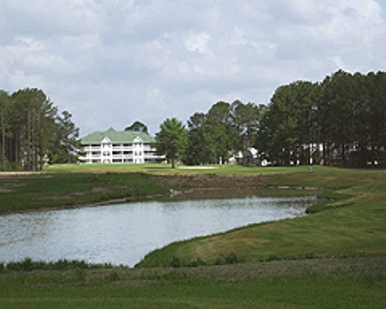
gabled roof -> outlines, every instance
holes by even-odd
[[[156,140],[151,136],[143,132],[133,131],[117,131],[111,127],[110,129],[104,132],[99,132],[99,131],[89,134],[81,139],[81,144],[100,144],[106,137],[113,143],[133,143],[136,138],[140,139],[145,143],[152,143]]]
[[[106,138],[105,136],[101,142],[101,143],[105,144],[106,142],[108,144],[113,142],[106,136]]]

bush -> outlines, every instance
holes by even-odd
[[[1,268],[10,270],[15,271],[21,271],[44,270],[66,270],[75,269],[79,270],[90,269],[110,269],[115,267],[111,263],[100,264],[90,264],[83,260],[70,260],[62,259],[55,262],[34,261],[30,258],[27,258],[20,262],[10,262],[5,265],[0,264],[0,272],[2,271]]]
[[[195,261],[187,262],[182,259],[178,257],[173,256],[173,257],[169,264],[170,267],[178,268],[181,267],[196,267],[206,265],[206,264],[201,258],[197,258]]]
[[[233,253],[230,253],[227,257],[226,255],[225,260],[226,264],[245,263],[245,259],[241,257],[238,256],[232,252]]]
[[[172,260],[170,261],[169,266],[176,268],[178,268],[184,266],[184,263],[182,259],[178,257],[173,256]]]
[[[112,272],[107,275],[106,274],[106,279],[108,282],[112,282],[120,280],[120,276],[119,275],[116,271],[112,271]]]
[[[214,263],[216,265],[235,264],[240,263],[244,263],[247,261],[242,257],[238,256],[234,253],[232,252],[226,256],[224,254],[220,254],[220,255],[216,260]]]
[[[194,267],[203,266],[207,264],[200,258],[197,258],[197,260],[190,263],[189,266]]]
[[[27,257],[23,261],[19,262],[9,262],[7,265],[7,269],[17,271],[31,271],[37,268],[36,267],[36,266],[32,259]]]

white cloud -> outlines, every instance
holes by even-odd
[[[0,9],[0,83],[8,92],[29,86],[41,87],[60,108],[70,110],[83,133],[112,126],[119,129],[138,119],[148,124],[152,132],[158,130],[160,122],[175,115],[185,122],[195,111],[207,111],[215,101],[240,99],[244,101],[267,102],[277,86],[299,79],[318,81],[339,68],[352,71],[386,70],[386,62],[384,37],[386,33],[384,2],[372,0],[297,0],[279,1],[181,0],[132,0],[128,1],[114,0],[1,0]]]
[[[203,54],[207,51],[208,45],[210,39],[210,35],[204,32],[198,33],[196,33],[190,32],[185,42],[186,49],[191,52],[196,52],[203,53]]]
[[[2,8],[6,13],[6,20],[5,31],[11,31],[19,35],[33,35],[37,37],[46,37],[54,35],[78,35],[93,32],[99,32],[103,31],[104,8],[95,1],[89,0],[32,0],[28,1],[20,0],[2,0]]]

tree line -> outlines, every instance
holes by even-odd
[[[231,103],[221,101],[214,104],[207,113],[195,113],[189,119],[186,127],[175,118],[166,120],[161,126],[156,138],[158,147],[164,154],[169,145],[173,144],[174,149],[167,157],[175,159],[178,155],[182,162],[193,165],[228,162],[229,158],[241,152],[243,164],[258,164],[263,160],[280,166],[317,164],[361,167],[371,165],[386,166],[386,72],[381,72],[364,74],[358,73],[352,74],[339,70],[320,82],[298,81],[277,88],[268,104],[243,103],[238,100]],[[258,150],[257,157],[251,153],[252,147]],[[176,144],[175,139],[180,140]]]
[[[80,146],[78,138],[79,136],[79,130],[72,121],[72,116],[68,111],[64,111],[59,115],[58,109],[42,90],[34,88],[26,88],[15,92],[11,94],[5,91],[0,91],[0,156],[1,164],[0,168],[2,171],[11,170],[17,170],[36,171],[41,170],[46,163],[57,163],[76,162]]]
[[[263,160],[272,164],[285,166],[292,165],[317,164],[351,166],[386,165],[386,72],[381,72],[364,74],[358,73],[352,74],[339,70],[320,82],[298,81],[277,88],[268,104],[243,103],[239,99],[231,103],[223,101],[215,103],[207,113],[194,113],[189,119],[186,126],[176,118],[167,119],[160,125],[160,130],[156,135],[156,144],[158,152],[165,155],[174,167],[177,159],[188,165],[215,164],[228,163],[231,157],[239,158],[241,164],[258,164]],[[72,115],[67,111],[58,114],[58,109],[42,90],[26,88],[10,94],[0,90],[0,170],[23,170],[34,171],[41,170],[45,164],[76,162],[80,151],[79,130],[72,121]],[[147,127],[139,122],[125,129],[147,131]],[[252,153],[252,149],[257,149],[257,154]]]

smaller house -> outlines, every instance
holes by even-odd
[[[165,157],[156,154],[156,149],[154,148],[155,138],[146,133],[134,131],[117,131],[111,127],[110,129],[104,132],[94,132],[82,138],[81,142],[83,154],[78,160],[82,163],[88,164],[105,163],[130,163],[134,164],[149,163],[158,163],[164,161]]]

